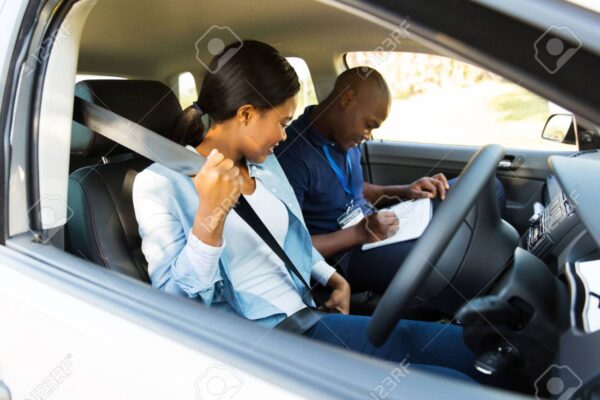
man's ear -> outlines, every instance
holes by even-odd
[[[340,104],[343,110],[344,109],[345,109],[353,104],[356,100],[356,93],[354,89],[349,88],[344,92],[340,98]]]
[[[254,106],[250,104],[246,104],[237,109],[236,118],[239,123],[244,126],[248,124],[252,118],[254,118],[256,114],[258,111]]]

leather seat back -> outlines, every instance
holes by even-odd
[[[102,158],[103,162],[77,169],[69,176],[68,193],[68,204],[72,211],[66,227],[68,251],[108,269],[117,271],[140,280],[149,281],[146,262],[141,250],[141,241],[132,201],[132,188],[135,176],[152,162],[79,124],[73,122],[71,148],[72,160],[78,157],[93,158]],[[75,92],[77,96],[106,108],[168,138],[172,120],[182,111],[178,99],[170,89],[161,82],[124,80],[92,80],[77,83]]]

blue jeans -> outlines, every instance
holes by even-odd
[[[332,262],[336,267],[349,282],[354,292],[369,291],[382,294],[386,289],[407,256],[412,249],[417,240],[411,240],[372,249],[363,252],[359,246],[354,248],[347,252],[334,256]],[[496,191],[499,209],[502,217],[504,217],[506,210],[506,195],[502,183],[496,178]],[[433,203],[434,212],[440,202],[436,199]],[[451,187],[456,181],[456,179],[452,179],[448,182]]]
[[[383,346],[378,348],[371,345],[367,339],[367,328],[371,318],[366,316],[362,316],[335,314],[326,314],[319,322],[305,333],[306,336],[334,345],[393,362],[399,363],[406,359],[410,364],[408,368],[415,368],[471,381],[473,376],[477,376],[473,366],[475,359],[473,354],[467,347],[462,339],[462,329],[458,326],[438,323],[403,320],[396,326],[389,339]]]

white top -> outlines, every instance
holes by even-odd
[[[237,213],[231,212],[226,218],[224,230],[224,236],[237,238],[235,245],[225,247],[224,251],[234,267],[231,271],[231,282],[239,290],[251,293],[263,298],[289,315],[305,307],[300,295],[284,263]],[[287,210],[281,201],[268,191],[260,181],[256,179],[256,188],[253,194],[245,196],[249,203],[282,248],[288,228],[288,215]]]
[[[223,251],[230,261],[231,283],[236,289],[254,294],[263,298],[285,312],[288,316],[306,307],[284,263],[237,213],[231,211],[226,218],[223,237],[236,238],[235,244],[223,242],[221,247],[210,246],[202,242],[190,231],[188,238],[190,246],[186,247],[188,257],[197,266],[196,270],[199,278],[209,281],[217,273],[218,261]],[[256,179],[256,188],[253,194],[245,196],[249,203],[282,248],[288,230],[289,220],[288,211],[284,204],[265,187],[260,180]],[[324,286],[335,270],[324,260],[314,265],[311,276]],[[192,146],[185,146],[192,150]]]

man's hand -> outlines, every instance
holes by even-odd
[[[449,186],[447,179],[443,173],[439,173],[431,177],[425,177],[421,178],[409,185],[406,197],[408,199],[418,199],[427,198],[434,199],[439,196],[440,200],[444,200]]]
[[[367,216],[360,222],[356,225],[356,229],[358,229],[362,238],[361,243],[371,243],[386,239],[396,234],[399,228],[399,221],[395,213],[390,210],[382,210],[378,212]]]
[[[351,289],[349,284],[339,273],[335,272],[330,278],[327,284],[328,287],[332,289],[331,297],[323,304],[322,309],[323,311],[333,313],[349,314],[350,306]]]

